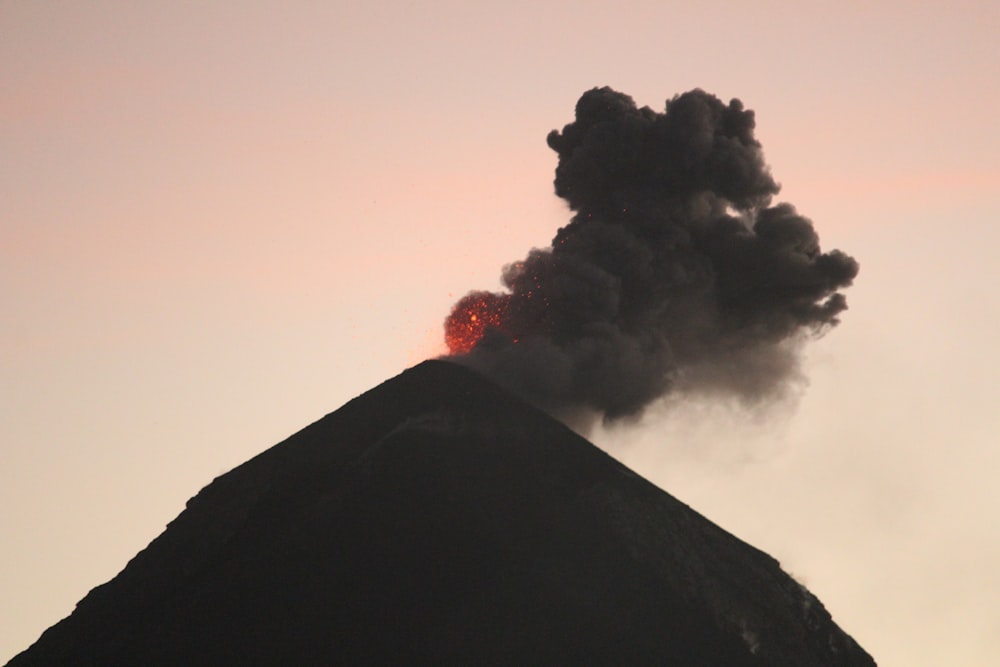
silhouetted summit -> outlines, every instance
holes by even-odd
[[[834,623],[819,601],[782,571],[775,560],[729,534],[640,477],[556,421],[465,368],[435,360],[410,369],[212,482],[188,503],[187,508],[113,580],[92,590],[71,614],[8,664],[66,666],[421,664],[569,664],[721,666],[762,665],[798,666],[873,665],[872,659]]]

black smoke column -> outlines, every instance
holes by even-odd
[[[589,411],[610,419],[638,414],[652,401],[673,391],[726,394],[751,403],[778,396],[799,376],[798,354],[802,341],[836,324],[847,303],[838,290],[851,284],[859,269],[856,260],[837,250],[823,254],[813,224],[787,203],[770,204],[780,188],[771,175],[754,134],[754,114],[735,99],[728,104],[699,89],[669,99],[663,113],[637,107],[630,97],[606,87],[588,91],[577,101],[575,121],[548,135],[548,144],[559,156],[554,189],[575,214],[557,233],[550,248],[532,250],[525,260],[504,267],[502,279],[510,294],[475,292],[459,301],[446,322],[446,337],[454,359],[475,368],[544,407],[559,412]]]

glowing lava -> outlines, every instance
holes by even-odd
[[[457,302],[445,322],[445,340],[451,355],[465,354],[470,351],[483,336],[487,328],[503,329],[504,318],[510,298],[509,296],[487,292],[474,292],[467,295]]]

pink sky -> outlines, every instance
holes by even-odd
[[[810,386],[798,406],[755,416],[697,404],[656,411],[635,429],[597,434],[599,444],[725,528],[774,555],[824,601],[838,622],[884,665],[993,665],[999,650],[1000,492],[996,491],[1000,357],[1000,273],[996,262],[1000,141],[1000,8],[993,2],[853,3],[672,3],[627,1],[587,6],[576,3],[215,3],[204,5],[30,2],[0,5],[0,382],[4,464],[0,470],[0,662],[25,648],[92,588],[114,576],[208,481],[440,348],[439,327],[452,302],[470,289],[497,288],[500,267],[548,240],[569,217],[550,187],[556,156],[544,145],[547,132],[571,120],[576,97],[590,86],[610,85],[653,107],[695,85],[724,98],[738,97],[757,112],[758,135],[785,198],[815,222],[825,249],[840,247],[862,263],[842,326],[809,349]]]

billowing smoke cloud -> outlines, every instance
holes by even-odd
[[[558,230],[550,248],[532,250],[525,259],[504,267],[501,279],[508,293],[473,292],[458,302],[445,325],[453,359],[475,368],[554,412],[590,411],[611,419],[638,414],[650,403],[671,392],[722,393],[753,403],[780,395],[798,378],[801,341],[836,324],[847,303],[838,290],[851,284],[859,269],[856,261],[840,251],[822,252],[812,223],[787,203],[770,204],[780,187],[772,177],[754,133],[754,114],[735,99],[728,104],[698,89],[669,99],[663,113],[637,107],[630,97],[606,87],[588,91],[578,100],[574,122],[548,135],[548,144],[559,156],[554,188],[574,213],[568,225]]]

